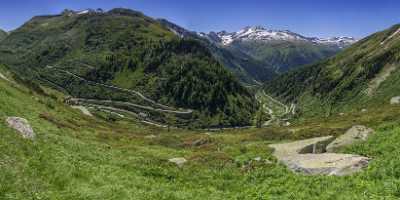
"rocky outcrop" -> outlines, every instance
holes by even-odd
[[[330,136],[322,137],[288,143],[270,145],[271,148],[275,149],[274,155],[280,162],[284,164],[293,171],[303,173],[310,175],[333,175],[340,176],[349,175],[359,171],[363,168],[367,166],[370,159],[366,157],[356,155],[348,154],[325,153],[325,148],[334,138]]]
[[[329,152],[334,152],[345,146],[348,146],[352,144],[364,141],[366,141],[369,136],[373,133],[374,133],[374,130],[366,127],[365,126],[357,125],[358,126],[354,126],[348,130],[345,134],[341,136],[336,139],[326,147],[326,151]]]
[[[9,127],[14,129],[18,131],[22,136],[24,138],[29,139],[33,139],[35,138],[35,134],[32,128],[27,120],[22,118],[16,117],[8,117],[6,120],[7,123]]]
[[[400,104],[400,96],[398,96],[391,98],[390,104],[391,103],[392,105],[399,104]]]

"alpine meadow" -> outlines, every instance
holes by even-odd
[[[61,0],[57,2],[20,0],[6,1],[0,5],[0,199],[9,200],[25,199],[42,200],[149,200],[203,199],[216,200],[234,199],[241,200],[333,200],[400,199],[400,23],[400,18],[394,14],[400,3],[388,0],[361,3],[356,0],[328,2],[302,0],[298,2],[272,0],[264,3],[256,0],[234,2],[227,0],[197,2],[163,1],[73,1]]]

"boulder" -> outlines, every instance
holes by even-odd
[[[390,104],[391,103],[392,105],[399,104],[400,104],[400,96],[398,96],[391,98]]]
[[[364,126],[358,125],[354,126],[348,130],[345,134],[341,136],[336,139],[326,147],[326,151],[329,152],[334,152],[345,146],[348,146],[359,142],[366,141],[369,136],[375,131],[371,129]]]
[[[368,165],[369,158],[357,155],[347,154],[325,153],[325,148],[334,138],[330,136],[322,137],[288,143],[278,144],[273,144],[268,146],[274,149],[274,155],[278,160],[281,163],[285,165],[294,172],[303,173],[309,175],[331,175],[340,176],[349,175],[359,171]]]
[[[22,136],[24,138],[29,139],[33,139],[35,138],[35,134],[32,128],[27,120],[23,118],[15,117],[8,117],[6,120],[7,123],[9,127],[14,129],[18,131]]]
[[[280,162],[288,166],[288,168],[295,172],[302,173],[309,175],[330,175],[341,176],[350,175],[361,170],[368,165],[370,159],[366,157],[356,155],[348,154],[322,153],[324,154],[302,154],[285,159]]]
[[[174,158],[167,160],[170,162],[175,164],[179,167],[181,167],[188,161],[184,158],[180,157],[178,158]]]

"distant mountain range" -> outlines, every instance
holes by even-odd
[[[357,41],[354,37],[336,37],[328,38],[306,37],[290,31],[281,31],[269,30],[261,26],[247,27],[237,32],[231,33],[224,31],[219,32],[201,33],[193,32],[185,29],[167,20],[161,19],[160,22],[168,27],[176,34],[181,37],[188,38],[188,37],[200,40],[207,45],[215,57],[225,66],[240,78],[243,82],[253,84],[269,80],[284,72],[298,67],[316,62],[334,55],[350,45]]]
[[[246,27],[238,32],[230,33],[223,31],[215,33],[214,31],[207,34],[203,33],[198,34],[206,38],[220,47],[226,49],[231,52],[238,52],[247,55],[257,61],[262,63],[265,68],[271,69],[278,74],[285,72],[298,67],[316,62],[334,55],[357,41],[355,38],[349,37],[338,37],[326,38],[308,37],[286,30],[270,30],[260,26],[256,26],[252,27]],[[269,79],[261,78],[261,82]]]
[[[253,27],[249,26],[237,32],[229,33],[225,31],[217,32],[211,32],[207,34],[203,33],[200,33],[201,36],[209,38],[212,41],[223,45],[228,46],[235,42],[252,41],[263,42],[267,43],[279,41],[294,42],[305,42],[312,43],[316,45],[328,45],[333,46],[339,48],[344,48],[358,41],[352,37],[336,37],[326,38],[310,37],[306,37],[288,30],[269,30],[264,27],[260,26],[255,26]]]

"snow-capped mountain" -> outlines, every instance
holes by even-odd
[[[345,47],[350,45],[358,41],[352,37],[338,37],[326,38],[308,37],[292,32],[288,30],[269,30],[264,27],[260,26],[254,26],[252,27],[246,27],[241,30],[237,32],[229,33],[225,31],[217,32],[219,33],[212,32],[208,34],[199,34],[207,37],[214,42],[220,43],[223,45],[229,45],[236,41],[263,41],[267,42],[272,41],[299,41],[310,42],[315,44],[334,45],[341,47]]]
[[[70,16],[83,15],[87,14],[100,13],[104,13],[104,11],[103,10],[99,8],[100,9],[90,9],[74,11],[74,10],[65,9],[62,13],[63,15]]]

